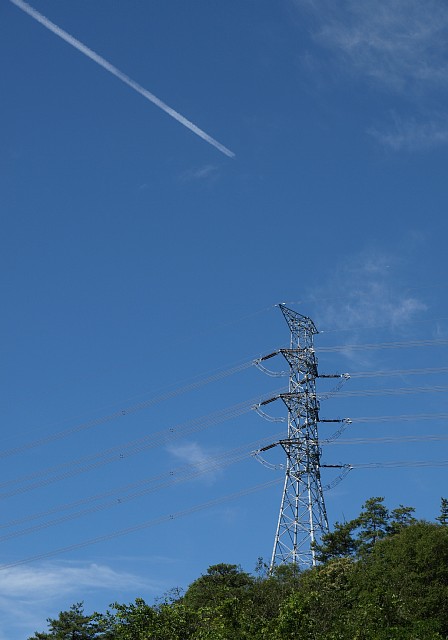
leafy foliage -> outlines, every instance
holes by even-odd
[[[439,523],[445,526],[448,526],[448,499],[442,497],[441,500],[441,507],[440,514],[436,519]]]
[[[384,505],[384,497],[372,497],[363,504],[361,514],[356,518],[343,524],[336,522],[333,531],[323,536],[321,545],[315,545],[319,562],[325,562],[334,558],[350,556],[359,556],[370,551],[378,541],[389,535],[397,534],[405,527],[417,521],[412,515],[415,510],[411,507],[400,506],[390,512]]]
[[[102,633],[104,629],[96,614],[85,616],[83,608],[83,602],[72,605],[69,611],[61,612],[57,619],[48,618],[47,620],[49,627],[49,633],[37,633],[28,640],[45,640],[49,639],[62,640],[93,640],[100,637],[104,637]]]

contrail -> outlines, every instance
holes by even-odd
[[[188,129],[224,154],[229,157],[235,157],[234,153],[205,132],[193,123],[165,103],[95,52],[52,22],[28,4],[22,0],[10,0],[10,2],[30,16],[46,28],[62,39],[109,72],[151,102]]]

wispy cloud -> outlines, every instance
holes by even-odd
[[[56,607],[67,608],[67,598],[73,597],[74,601],[84,600],[90,592],[102,590],[114,592],[123,590],[139,588],[156,592],[160,589],[160,585],[152,585],[135,574],[117,571],[104,564],[92,563],[63,563],[43,565],[39,567],[16,567],[0,571],[0,639],[22,638],[37,629],[41,630],[45,625],[45,620]]]
[[[132,573],[119,572],[106,565],[95,563],[86,564],[70,563],[66,564],[55,564],[38,567],[15,567],[0,571],[0,599],[19,598],[47,599],[77,590],[81,587],[87,589],[121,588],[125,589],[137,585],[149,587],[142,579]]]
[[[315,319],[318,327],[322,332],[333,331],[341,332],[340,344],[352,345],[365,341],[366,329],[381,331],[393,330],[396,335],[408,335],[413,322],[418,319],[427,308],[426,304],[417,296],[407,292],[399,283],[397,276],[400,270],[399,259],[395,256],[371,249],[364,251],[342,263],[324,286],[314,292],[316,308]],[[369,367],[371,363],[372,353],[364,354],[347,346],[341,353],[351,365]]]
[[[414,117],[404,118],[398,116],[394,116],[392,125],[387,128],[377,128],[373,127],[369,129],[368,133],[372,136],[382,145],[396,151],[404,150],[409,151],[415,151],[424,150],[444,145],[448,143],[448,118],[446,115],[434,114],[436,115],[427,114],[426,120],[418,120]]]
[[[448,5],[442,0],[373,0],[367,3],[356,0],[296,0],[297,6],[312,12],[316,22],[314,37],[321,44],[341,56],[346,64],[345,68],[371,78],[384,85],[397,90],[408,90],[410,86],[448,83],[447,43],[448,29]]]
[[[170,453],[181,461],[190,465],[198,472],[206,474],[205,477],[208,482],[213,482],[216,478],[220,471],[219,466],[219,461],[214,464],[213,457],[216,456],[216,451],[211,451],[195,442],[191,442],[168,447]]]
[[[443,0],[372,0],[366,3],[355,0],[295,0],[296,7],[311,18],[311,30],[313,39],[321,48],[331,52],[331,59],[326,61],[337,73],[332,76],[340,78],[347,75],[370,86],[399,98],[411,113],[405,117],[397,116],[392,126],[384,125],[369,128],[368,133],[380,143],[396,151],[405,150],[411,151],[422,150],[448,143],[448,128],[447,119],[444,115],[448,85],[448,4]]]
[[[10,0],[10,2],[27,14],[47,29],[66,42],[127,85],[199,137],[228,157],[235,157],[234,153],[200,128],[131,78],[98,54],[54,23],[27,3],[22,0]]]
[[[206,180],[208,181],[216,179],[218,172],[218,168],[216,165],[208,164],[193,169],[189,169],[185,171],[181,174],[180,179],[183,182],[202,181]]]
[[[370,251],[344,263],[334,275],[330,284],[332,297],[327,302],[321,320],[323,324],[331,322],[331,327],[349,329],[387,327],[396,329],[404,326],[415,319],[416,315],[426,309],[426,305],[416,297],[405,293],[394,281],[392,274],[394,267],[394,258],[383,253]],[[318,295],[322,298],[323,290]]]

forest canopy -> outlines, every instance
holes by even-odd
[[[148,604],[141,598],[130,604],[113,603],[108,611],[86,614],[82,603],[77,603],[54,619],[48,619],[48,632],[35,633],[29,640],[289,640],[300,638],[304,640],[438,640],[448,639],[448,499],[442,498],[440,514],[433,523],[415,519],[413,508],[401,506],[389,511],[381,497],[373,497],[365,502],[358,517],[350,521],[336,524],[315,549],[320,562],[315,568],[299,572],[294,565],[280,565],[271,572],[260,558],[254,574],[246,573],[239,565],[222,563],[213,566],[190,584],[184,594],[176,588],[155,604]]]

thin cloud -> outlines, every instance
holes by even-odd
[[[180,178],[182,182],[200,181],[216,179],[217,175],[218,169],[215,165],[208,164],[194,169],[185,170],[181,175]]]
[[[0,574],[0,599],[7,601],[11,598],[17,599],[19,598],[46,599],[73,592],[81,587],[88,589],[96,589],[113,588],[121,589],[134,588],[135,586],[148,587],[139,577],[133,574],[124,572],[118,572],[107,566],[94,563],[86,565],[51,565],[40,567],[15,567],[3,570]]]
[[[334,2],[327,0],[296,0],[297,6],[312,13],[316,26],[313,33],[316,41],[321,45],[332,50],[343,58],[346,69],[374,80],[381,85],[400,91],[431,85],[447,84],[447,70],[448,5],[440,0],[429,0],[423,4],[420,0],[375,0],[371,2],[360,2],[356,0],[342,0]]]
[[[74,37],[62,29],[28,4],[22,0],[10,0],[10,2],[20,9],[46,28],[123,82],[166,113],[181,124],[225,155],[229,157],[235,157],[234,153],[185,117],[133,80],[128,76]]]
[[[126,572],[117,571],[104,564],[94,563],[70,563],[58,564],[54,563],[35,567],[14,567],[0,571],[0,640],[27,637],[37,629],[43,630],[48,615],[57,615],[57,610],[68,608],[66,600],[74,598],[69,602],[83,600],[92,590],[112,594],[126,589],[133,593],[136,589],[149,590],[155,594],[166,585],[153,584],[137,575]]]
[[[219,473],[219,468],[214,469],[213,466],[212,456],[216,455],[216,452],[212,452],[204,447],[195,442],[180,444],[176,446],[172,446],[168,448],[169,452],[178,459],[190,465],[201,474],[206,473],[205,477],[208,482],[214,481]]]
[[[295,4],[309,20],[313,40],[321,49],[331,53],[331,60],[326,60],[324,65],[332,67],[332,78],[350,77],[364,83],[390,97],[400,98],[407,112],[406,116],[395,116],[393,124],[378,124],[367,129],[367,133],[380,144],[394,151],[420,151],[448,144],[448,118],[444,115],[448,85],[448,4],[443,0],[373,0],[367,3],[356,0],[295,0]],[[316,55],[314,66],[307,60],[307,66],[317,77],[319,68]]]
[[[428,119],[425,121],[419,121],[415,118],[404,119],[395,115],[392,126],[388,129],[374,128],[369,129],[368,133],[373,137],[382,145],[396,151],[418,151],[425,150],[444,145],[448,143],[448,117],[437,115],[431,117],[428,113]]]
[[[407,294],[395,281],[396,265],[394,257],[388,256],[384,253],[372,250],[355,256],[339,267],[325,287],[315,292],[316,302],[325,299],[325,305],[316,316],[317,326],[325,333],[326,329],[333,330],[343,330],[343,342],[348,345],[354,345],[364,338],[364,329],[389,329],[405,334],[412,322],[428,307],[414,295]],[[352,364],[370,366],[369,356],[362,355],[348,346],[341,354]]]
[[[413,320],[418,313],[426,309],[425,304],[415,297],[402,292],[391,282],[390,273],[394,260],[382,254],[371,254],[367,256],[361,256],[342,266],[331,284],[331,290],[333,295],[340,291],[341,297],[327,307],[325,314],[334,326],[340,324],[339,328],[354,329],[368,327],[374,328],[379,327],[398,328]]]

